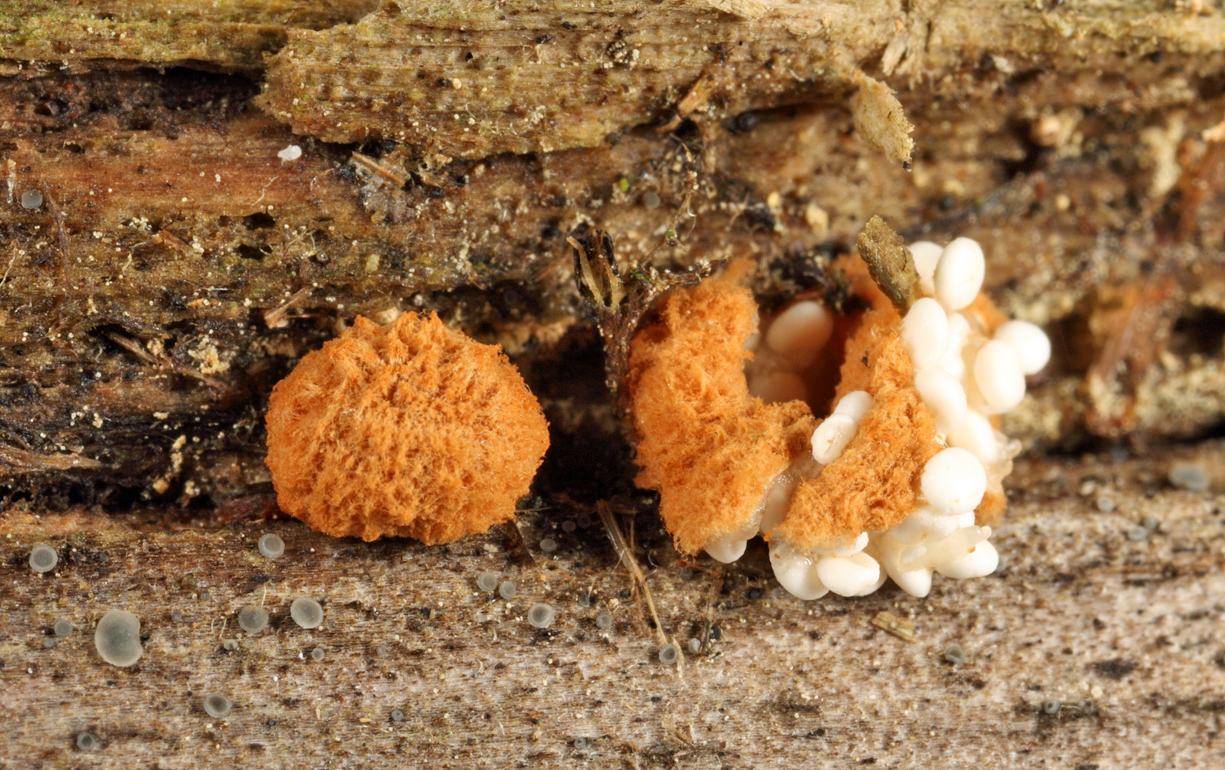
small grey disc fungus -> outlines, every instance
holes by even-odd
[[[964,664],[966,657],[965,649],[959,644],[953,643],[944,651],[944,659],[949,663],[956,666]]]
[[[258,543],[258,550],[264,557],[274,559],[283,555],[285,550],[285,545],[283,540],[277,534],[267,533],[260,537]]]
[[[43,645],[43,649],[51,649],[55,647],[57,643],[55,637],[49,637],[44,640]]]
[[[83,751],[92,751],[97,747],[98,743],[97,739],[89,732],[84,731],[76,735],[75,742],[77,749]]]
[[[246,605],[239,610],[237,617],[237,621],[240,627],[249,634],[257,634],[267,627],[269,619],[269,613],[265,609],[251,605]]]
[[[552,553],[558,550],[558,543],[552,538],[545,538],[540,541],[539,545],[542,552],[546,553]]]
[[[503,581],[499,587],[499,595],[504,599],[509,600],[515,598],[517,595],[517,589],[514,583],[510,581]]]
[[[671,643],[663,646],[659,651],[658,656],[659,661],[666,665],[673,665],[678,662],[680,655],[680,651],[677,645]]]
[[[310,652],[311,659],[317,662],[322,661],[324,658],[325,654],[322,648],[316,647]]]
[[[498,582],[497,576],[494,572],[488,571],[483,571],[478,576],[476,582],[479,590],[485,592],[491,592],[497,588]]]
[[[21,196],[20,201],[23,208],[30,210],[38,209],[42,205],[44,198],[42,192],[36,189],[32,189],[24,192]]]
[[[210,717],[218,719],[226,717],[230,712],[232,708],[232,702],[228,697],[220,693],[215,692],[206,696],[203,701],[203,707],[205,711]]]
[[[323,607],[315,600],[308,597],[298,597],[292,602],[290,610],[291,618],[301,627],[305,629],[314,629],[321,625],[323,618]]]
[[[605,629],[612,627],[613,623],[613,619],[610,613],[606,612],[600,612],[597,616],[595,621],[598,628]]]
[[[72,624],[67,618],[58,618],[53,625],[53,632],[57,638],[66,638],[72,636],[74,629]]]
[[[29,564],[32,570],[38,573],[45,573],[54,569],[58,562],[58,555],[54,549],[44,544],[38,544],[32,549],[29,556]]]
[[[1044,713],[1050,716],[1057,715],[1061,709],[1061,704],[1059,700],[1051,699],[1045,701],[1041,704],[1041,708]]]
[[[542,603],[535,603],[530,608],[527,614],[528,621],[534,628],[543,629],[550,626],[554,618],[554,610],[550,605]]]
[[[405,715],[403,711],[399,709],[395,709],[391,711],[390,717],[393,722],[401,722],[405,719]]]
[[[562,523],[561,527],[563,531],[568,534],[575,532],[577,528],[577,526],[573,520],[567,520]]]
[[[1128,539],[1134,542],[1140,542],[1145,540],[1149,534],[1149,530],[1142,525],[1136,525],[1128,528],[1126,535]]]
[[[1185,490],[1195,492],[1203,492],[1208,490],[1211,480],[1208,474],[1200,465],[1189,462],[1180,462],[1173,465],[1169,470],[1168,477],[1171,484]]]
[[[1096,500],[1096,506],[1098,511],[1104,513],[1109,513],[1114,511],[1116,506],[1115,502],[1111,497],[1104,495],[1100,495]]]
[[[94,638],[96,649],[105,662],[120,667],[131,666],[139,660],[143,653],[140,637],[140,622],[137,616],[128,611],[111,609],[107,611],[97,624]]]

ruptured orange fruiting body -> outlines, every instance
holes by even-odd
[[[809,452],[808,442],[816,423],[805,403],[797,401],[769,405],[749,393],[743,368],[749,356],[742,343],[756,330],[757,305],[750,291],[739,283],[752,264],[740,262],[719,277],[705,281],[692,289],[675,291],[664,300],[660,321],[642,330],[632,342],[629,377],[635,423],[639,438],[637,454],[641,471],[636,480],[641,487],[659,489],[661,514],[680,551],[698,553],[712,540],[739,530],[758,510],[771,482],[797,458]]]
[[[539,404],[499,347],[481,344],[446,326],[433,314],[427,317],[408,312],[387,328],[360,317],[340,336],[303,358],[291,374],[274,387],[267,412],[268,459],[281,510],[332,536],[357,536],[369,541],[384,536],[410,536],[429,544],[446,543],[514,518],[516,500],[527,493],[549,443],[548,427]]]

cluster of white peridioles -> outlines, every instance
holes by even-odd
[[[936,421],[938,439],[947,445],[925,465],[920,481],[923,504],[897,526],[885,531],[862,532],[835,547],[802,550],[776,536],[770,539],[770,554],[776,577],[789,592],[803,599],[816,599],[830,591],[843,596],[867,595],[878,589],[888,577],[911,595],[922,597],[929,593],[934,572],[956,579],[989,575],[998,566],[998,553],[988,540],[992,529],[975,525],[975,512],[988,488],[999,490],[1018,446],[993,427],[989,417],[1010,411],[1020,403],[1026,391],[1025,376],[1042,370],[1050,356],[1050,341],[1039,327],[1024,321],[1007,321],[989,335],[985,320],[970,309],[982,286],[986,265],[981,247],[969,238],[957,238],[945,248],[927,241],[910,245],[919,276],[921,297],[908,310],[901,324],[901,339],[912,359],[915,390]],[[806,301],[794,304],[771,322],[764,336],[755,335],[745,342],[756,354],[746,371],[750,392],[770,402],[806,397],[803,373],[829,341],[833,318],[820,302]],[[743,529],[708,545],[707,552],[720,561],[733,561],[743,553],[747,539],[772,530],[785,516],[792,492],[801,479],[815,477],[822,467],[838,459],[857,431],[860,420],[874,405],[870,393],[858,391],[845,395],[812,435],[812,456],[795,463],[772,483],[754,520]]]

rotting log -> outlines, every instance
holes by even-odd
[[[1225,14],[1213,4],[981,1],[930,3],[612,2],[599,14],[573,4],[506,3],[499,19],[482,4],[240,2],[0,3],[0,473],[5,580],[0,585],[0,679],[15,696],[0,702],[0,766],[198,764],[205,751],[223,762],[339,766],[575,765],[779,767],[824,764],[1209,767],[1220,754],[1222,499],[1167,490],[1161,473],[1180,452],[1220,469],[1220,446],[1144,449],[1217,432],[1225,419],[1225,128]],[[681,269],[746,255],[766,267],[756,288],[765,305],[814,285],[875,214],[908,239],[971,236],[985,244],[993,299],[1051,332],[1056,357],[1004,428],[1030,446],[1013,481],[1013,512],[998,540],[1006,565],[997,578],[941,585],[927,602],[889,591],[862,600],[798,603],[775,587],[762,549],[735,568],[676,561],[646,508],[633,520],[668,633],[705,641],[680,669],[665,668],[592,513],[572,503],[629,494],[633,471],[612,415],[597,338],[575,292],[568,237],[583,227],[611,232],[619,259]],[[298,360],[361,312],[384,320],[403,310],[429,311],[514,355],[552,422],[554,446],[523,527],[534,564],[507,531],[441,548],[326,540],[289,521],[270,524],[291,546],[282,561],[261,561],[252,543],[276,509],[263,460],[262,412],[269,388]],[[873,148],[856,107],[862,76],[893,89],[915,132],[910,171]],[[87,637],[101,610],[125,604],[146,619],[146,659],[124,672],[100,664]],[[225,651],[238,607],[256,599],[274,607],[274,629]],[[302,591],[328,599],[329,623],[308,635],[286,619],[287,599]],[[488,567],[516,580],[523,598],[510,605],[475,594],[475,574]],[[56,576],[37,578],[25,564],[29,546],[44,539],[60,549]],[[222,723],[204,719],[198,700],[212,688],[231,694],[237,711]],[[520,617],[535,598],[559,609],[550,632],[532,631]],[[916,625],[909,644],[870,624],[884,610]],[[79,634],[44,650],[49,626],[62,613]],[[71,738],[86,729],[103,741],[97,755],[76,754]],[[592,625],[600,607],[618,617],[609,642]],[[1079,464],[1050,451],[1113,446]],[[1085,480],[1112,496],[1116,512],[1097,511]],[[545,533],[564,544],[556,559],[534,551]],[[964,667],[942,661],[953,640],[969,652]],[[1158,530],[1127,539],[1150,513]],[[321,663],[298,657],[318,645]]]
[[[211,764],[279,767],[668,767],[701,768],[892,767],[1081,767],[1201,769],[1216,766],[1225,750],[1220,722],[1224,703],[1225,496],[1170,490],[1163,471],[1175,459],[1192,459],[1222,475],[1225,444],[1131,459],[1027,459],[1015,472],[1012,513],[996,539],[1004,562],[996,576],[961,582],[938,579],[928,599],[914,599],[891,586],[869,597],[800,602],[776,585],[763,547],[732,567],[678,561],[652,515],[637,517],[637,550],[665,630],[685,651],[680,667],[662,665],[656,639],[594,512],[570,506],[525,514],[520,525],[532,562],[506,530],[431,549],[404,540],[369,543],[325,538],[292,521],[199,527],[157,510],[120,518],[82,510],[38,517],[17,505],[2,513],[0,681],[8,695],[0,704],[3,767],[196,767],[206,754]],[[125,608],[141,616],[144,656],[131,669],[108,666],[95,653],[91,632],[108,608]],[[313,632],[296,627],[287,606],[299,594],[323,600],[326,621]],[[235,614],[245,604],[263,605],[272,615],[271,628],[253,637],[236,628]],[[36,541],[56,546],[61,562],[53,574],[38,576],[24,563]],[[510,602],[476,589],[476,577],[487,569],[516,584],[519,595]],[[283,536],[287,553],[274,561],[259,556],[255,540],[267,530]],[[215,690],[235,702],[227,719],[209,719],[200,702]],[[524,616],[534,602],[549,603],[557,613],[549,629],[533,629]],[[913,625],[913,642],[872,625],[882,611]],[[77,627],[74,635],[46,647],[61,616]],[[93,753],[76,751],[73,739],[86,730],[101,742]],[[966,653],[963,665],[949,662],[945,652],[956,643]],[[606,633],[594,621],[607,610],[615,623]],[[548,555],[537,544],[547,535],[561,546]],[[1112,512],[1099,510],[1098,496],[1114,501]]]

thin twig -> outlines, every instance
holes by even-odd
[[[598,512],[620,559],[625,565],[639,586],[645,598],[659,637],[661,645],[667,645],[668,641],[654,603],[652,594],[647,583],[644,575],[623,536],[609,505],[603,501],[598,501],[597,506]]]
[[[266,326],[270,329],[281,328],[287,325],[285,318],[286,313],[295,305],[300,302],[311,293],[313,287],[304,287],[293,294],[288,300],[278,307],[264,312],[264,318]]]
[[[170,359],[156,356],[149,352],[137,341],[115,332],[107,331],[106,336],[114,342],[143,360],[153,365],[169,369],[175,373],[195,379],[217,390],[224,390],[226,386],[223,382],[181,365]]]

